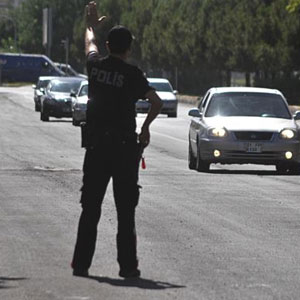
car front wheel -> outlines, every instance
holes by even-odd
[[[35,104],[35,110],[36,112],[40,112],[40,105],[36,103]]]
[[[188,163],[189,169],[194,170],[196,170],[196,161],[197,163],[196,159],[193,154],[190,143],[189,142],[188,157]]]
[[[199,145],[198,147],[196,163],[196,168],[198,172],[208,172],[210,167],[210,163],[206,162],[205,161],[201,159]]]
[[[177,112],[172,112],[174,113],[169,113],[168,116],[170,118],[177,118]]]
[[[46,113],[41,111],[41,113],[40,117],[41,121],[43,121],[48,122],[49,120],[49,115]]]
[[[80,126],[80,121],[78,121],[74,119],[72,119],[72,124],[75,126]]]

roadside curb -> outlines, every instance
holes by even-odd
[[[178,102],[192,105],[197,106],[199,99],[199,97],[198,96],[194,96],[184,95],[178,94],[177,96]]]
[[[290,110],[293,115],[296,111],[300,111],[300,106],[289,105]]]

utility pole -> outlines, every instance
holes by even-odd
[[[176,65],[175,70],[175,87],[178,92],[178,68]]]
[[[2,86],[2,71],[3,65],[4,65],[8,62],[4,59],[0,59],[0,86]]]
[[[50,8],[44,8],[43,11],[43,46],[44,46],[46,50],[46,54],[50,59],[51,54],[52,38],[52,9]]]
[[[67,36],[65,40],[62,40],[62,44],[64,45],[66,53],[65,51],[65,58],[66,68],[66,72],[68,75],[68,70],[69,66],[68,68],[69,56],[69,39]]]

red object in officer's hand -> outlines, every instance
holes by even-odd
[[[142,157],[142,164],[141,165],[142,169],[146,169],[146,166],[145,159],[146,158]]]

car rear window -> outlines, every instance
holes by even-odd
[[[40,82],[40,88],[46,88],[48,84],[50,81],[51,80],[44,80]]]
[[[156,91],[169,92],[173,92],[172,85],[171,87],[170,83],[166,82],[149,82],[149,85],[155,89]]]

